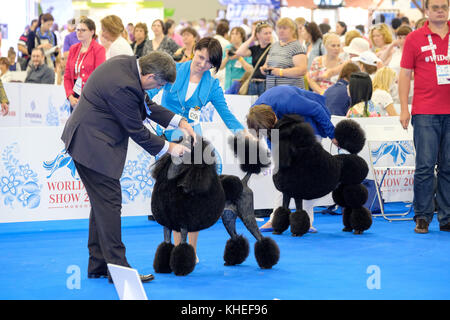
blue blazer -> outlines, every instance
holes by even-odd
[[[228,128],[233,131],[239,131],[244,129],[243,125],[240,123],[230,111],[227,105],[222,88],[220,87],[218,79],[213,78],[210,72],[204,72],[201,80],[193,95],[186,102],[185,99],[189,83],[190,73],[191,61],[176,64],[177,72],[176,81],[172,84],[168,83],[163,87],[164,91],[162,96],[161,105],[175,113],[185,117],[190,123],[192,122],[188,117],[190,108],[198,107],[201,109],[211,102]],[[162,88],[147,91],[151,98],[155,96]]]
[[[278,119],[281,119],[284,114],[297,114],[303,117],[306,122],[310,123],[316,133],[322,137],[334,138],[334,127],[331,121],[331,115],[325,104],[325,98],[318,94],[292,86],[284,85],[280,85],[272,88],[264,92],[257,100],[254,105],[265,104],[271,106]]]

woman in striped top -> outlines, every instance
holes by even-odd
[[[304,82],[303,77],[307,70],[307,59],[305,49],[297,40],[297,27],[294,21],[289,18],[282,18],[277,23],[276,29],[279,41],[273,44],[268,54],[265,64],[260,68],[262,74],[266,76],[266,90],[279,85],[289,85],[304,88]]]

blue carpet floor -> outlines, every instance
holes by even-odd
[[[450,245],[450,232],[440,232],[436,216],[432,223],[428,234],[420,235],[414,233],[414,221],[389,222],[381,218],[375,218],[371,229],[362,235],[342,232],[342,217],[316,213],[314,225],[319,231],[299,238],[291,237],[289,230],[281,235],[264,234],[272,237],[280,247],[281,255],[279,263],[270,270],[260,270],[253,255],[254,240],[241,222],[237,223],[238,232],[242,233],[249,239],[251,246],[250,256],[241,266],[225,267],[222,258],[224,246],[228,236],[220,221],[207,230],[200,232],[198,247],[199,263],[192,274],[181,278],[172,274],[156,274],[156,280],[143,285],[150,300],[196,300],[201,299],[224,300],[283,299],[450,299]],[[0,300],[17,299],[118,299],[114,286],[105,279],[87,279],[87,257],[88,220],[82,220],[0,224]],[[128,262],[141,273],[153,273],[152,262],[157,246],[163,240],[162,227],[144,217],[124,217],[122,225],[123,241],[127,248]],[[69,286],[73,270],[81,270],[80,287]]]

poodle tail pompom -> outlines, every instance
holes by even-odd
[[[225,193],[225,197],[227,201],[236,201],[242,193],[243,189],[243,186],[241,181],[238,177],[231,175],[221,175],[220,178],[221,183]]]
[[[335,137],[338,142],[340,148],[342,148],[353,154],[359,153],[363,148],[365,144],[365,132],[357,122],[353,120],[349,119],[347,120],[343,120],[338,123],[335,128]]]
[[[249,242],[244,236],[240,235],[234,238],[230,238],[227,242],[225,247],[224,256],[225,265],[230,266],[240,264],[245,261],[249,254]]]
[[[194,248],[190,245],[186,243],[181,243],[173,248],[170,259],[170,267],[174,273],[174,274],[178,276],[182,276],[190,274],[194,270],[196,263],[196,254]]]
[[[280,207],[275,210],[274,215],[272,222],[273,232],[275,234],[280,234],[282,233],[289,228],[289,223],[290,225],[289,219],[290,211],[288,208]]]
[[[276,242],[272,239],[267,237],[263,237],[262,239],[256,242],[254,247],[255,253],[255,257],[260,268],[265,269],[269,269],[276,264],[277,264],[280,256],[280,251],[278,246]]]
[[[311,225],[309,217],[306,211],[302,210],[298,211],[296,211],[291,214],[289,218],[290,220],[291,232],[293,236],[301,236],[307,233],[310,228]]]
[[[162,242],[158,247],[155,254],[155,257],[153,262],[153,266],[156,273],[171,273],[172,271],[170,267],[170,261],[171,253],[174,247],[173,243]]]
[[[229,138],[229,144],[232,148],[236,157],[239,159],[240,165],[241,170],[247,173],[255,174],[259,174],[263,168],[265,168],[269,166],[271,162],[270,159],[270,154],[266,148],[262,146],[259,140],[253,139],[239,134]]]

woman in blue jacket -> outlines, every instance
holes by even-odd
[[[329,137],[336,146],[337,142],[334,136],[334,125],[330,122],[331,115],[325,104],[325,97],[315,93],[292,86],[283,85],[269,89],[262,94],[251,108],[247,117],[247,124],[249,129],[254,129],[259,136],[259,130],[264,129],[270,130],[274,127],[277,120],[282,118],[286,114],[297,114],[303,117],[312,127],[318,139]],[[311,223],[313,222],[313,200],[304,200],[303,203],[304,208],[308,213]],[[273,216],[272,214],[271,219],[261,227],[261,231],[272,231],[271,225]],[[282,194],[280,193],[274,208],[280,207],[282,201]],[[315,228],[311,226],[310,232],[316,232]]]
[[[163,91],[161,105],[162,105],[175,113],[185,117],[197,133],[201,133],[199,122],[202,110],[210,101],[226,125],[231,131],[235,132],[243,130],[244,126],[240,123],[230,111],[225,100],[223,89],[219,86],[219,81],[211,75],[210,70],[212,68],[219,70],[222,59],[222,48],[218,40],[210,37],[206,37],[197,42],[194,49],[194,55],[193,60],[177,64],[177,74],[176,81],[172,84],[169,83],[162,87]],[[162,88],[147,91],[150,98],[154,97]],[[176,139],[171,137],[172,132],[167,130],[164,133],[169,140]]]
[[[200,118],[202,110],[210,101],[227,127],[234,133],[244,130],[244,126],[240,123],[230,111],[226,102],[223,91],[219,84],[219,81],[211,76],[210,69],[214,67],[218,71],[222,61],[222,48],[218,40],[210,37],[205,37],[196,43],[194,50],[194,56],[192,60],[182,63],[178,63],[176,67],[177,71],[176,81],[172,84],[169,83],[162,87],[163,91],[161,105],[174,112],[186,118],[193,128],[197,135],[201,135]],[[158,134],[164,134],[169,141],[176,141],[184,135],[178,130],[163,130],[157,127]],[[189,234],[189,243],[196,249],[198,236],[198,232],[193,232]],[[180,233],[174,231],[174,241],[175,245],[181,242]],[[158,93],[161,88],[147,91],[151,99]]]

